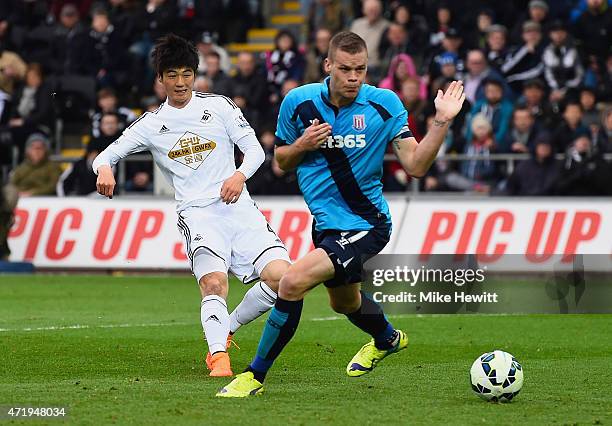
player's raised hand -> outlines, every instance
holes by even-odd
[[[319,119],[314,119],[309,127],[306,128],[303,134],[300,139],[299,143],[302,148],[306,151],[313,151],[319,149],[322,145],[326,143],[328,137],[331,133],[332,128],[330,124],[326,123],[319,124]]]
[[[238,171],[236,171],[231,177],[224,181],[221,190],[220,194],[222,201],[228,204],[237,202],[240,196],[243,189],[246,178],[244,174]]]
[[[446,91],[439,90],[434,101],[436,109],[436,118],[443,121],[448,121],[453,119],[457,115],[461,108],[465,99],[465,95],[463,92],[463,85],[461,81],[452,81]]]
[[[111,167],[107,165],[103,165],[98,168],[98,175],[96,184],[97,192],[102,195],[112,199],[113,194],[116,183]]]

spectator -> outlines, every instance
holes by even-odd
[[[279,100],[273,104],[267,115],[263,118],[264,124],[270,127],[274,127],[280,111],[280,106],[283,100],[291,90],[300,86],[300,81],[288,79],[283,84],[281,88],[281,92]]]
[[[560,195],[577,196],[595,196],[612,195],[612,187],[610,183],[612,180],[612,174],[610,170],[610,165],[604,161],[599,153],[592,149],[591,141],[587,135],[581,135],[574,140],[567,153],[560,180],[558,181],[557,190]]]
[[[352,24],[350,30],[356,33],[365,40],[368,52],[368,71],[372,80],[377,81],[384,72],[381,68],[379,53],[379,49],[383,34],[390,24],[382,15],[383,7],[380,0],[364,0],[362,10],[364,17],[355,19]]]
[[[334,34],[343,30],[352,17],[352,13],[343,0],[317,0],[312,2],[311,6],[308,11],[309,21],[309,35],[314,34],[316,39],[316,34],[320,29],[324,28],[330,31],[330,33]]]
[[[592,149],[599,154],[604,154],[612,151],[612,108],[609,108],[601,113],[601,121],[590,125],[589,127]]]
[[[283,171],[279,166],[274,156],[274,144],[275,140],[274,131],[267,130],[261,133],[260,139],[266,156],[264,162],[255,174],[249,180],[247,184],[249,193],[255,195],[296,195],[300,194],[296,173],[292,171],[288,172]]]
[[[74,163],[62,173],[57,183],[56,190],[57,195],[62,197],[67,196],[80,196],[95,195],[97,192],[96,184],[97,176],[93,171],[92,166],[94,158],[107,147],[92,141],[87,146],[85,155],[81,159]]]
[[[4,95],[3,98],[11,98],[16,87],[24,78],[27,70],[27,65],[17,53],[11,51],[5,50],[1,43],[0,46],[0,92]],[[2,114],[2,110],[0,110],[0,117]]]
[[[609,54],[612,43],[612,8],[609,7],[606,0],[587,0],[587,8],[578,19],[575,25],[574,32],[575,36],[580,42],[581,49],[588,55],[594,55],[602,60]]]
[[[10,114],[10,101],[16,86],[24,77],[26,72],[27,66],[20,56],[13,52],[5,50],[3,45],[0,42],[0,125],[6,124]]]
[[[475,159],[463,161],[461,165],[461,173],[451,172],[445,176],[443,184],[450,189],[464,191],[472,191],[485,193],[489,193],[497,178],[497,174],[494,162],[486,158],[495,151],[495,141],[491,124],[485,115],[480,113],[473,118],[470,124],[470,138],[466,146],[465,153],[469,155],[477,156],[485,156],[485,159]]]
[[[283,82],[287,79],[302,81],[305,67],[305,63],[303,55],[299,52],[296,37],[288,30],[282,30],[277,33],[274,42],[275,48],[272,52],[268,52],[266,56],[267,79],[270,84],[272,93],[278,95]]]
[[[124,47],[124,42],[120,34],[111,23],[107,10],[102,7],[96,7],[92,12],[92,19],[91,28],[88,34],[83,53],[85,57],[83,60],[90,75],[96,78],[98,87],[116,87],[127,88],[130,68],[127,52]]]
[[[463,41],[460,33],[455,28],[449,28],[447,31],[440,47],[432,50],[429,56],[425,61],[427,73],[432,81],[438,78],[441,74],[442,57],[447,54],[455,55],[457,58],[455,65],[457,72],[461,73],[464,71],[463,56],[461,49],[462,43]]]
[[[135,32],[140,36],[135,42],[130,45],[129,52],[133,55],[134,59],[133,74],[139,77],[135,82],[135,85],[138,91],[142,92],[152,84],[155,78],[155,74],[150,63],[150,56],[155,40],[167,33],[171,32],[175,26],[178,14],[174,0],[147,0],[145,4],[140,5],[136,13],[134,22]]]
[[[329,45],[332,35],[331,31],[326,28],[319,28],[316,32],[314,41],[306,56],[306,67],[304,79],[305,83],[318,82],[324,79],[326,74],[324,68],[324,61],[327,57]]]
[[[553,134],[553,142],[556,152],[561,153],[566,151],[579,136],[588,134],[588,130],[582,122],[582,109],[580,104],[576,102],[569,102],[565,107],[563,114],[563,121],[561,125],[556,128]]]
[[[224,0],[225,8],[224,33],[225,37],[224,41],[227,43],[245,43],[247,32],[251,25],[257,20],[254,12],[251,7],[252,1],[246,0]],[[206,4],[206,1],[202,2]]]
[[[434,80],[431,86],[431,93],[437,93],[437,90],[443,86],[447,80],[456,80],[460,79],[458,73],[457,68],[458,58],[456,54],[447,52],[439,56],[438,61],[440,68],[441,76]]]
[[[569,39],[564,24],[559,21],[555,21],[550,28],[550,34],[551,42],[545,49],[543,55],[543,60],[546,80],[552,91],[550,97],[552,102],[559,102],[562,100],[569,89],[577,88],[581,84],[584,72],[577,50],[574,46],[573,41]]]
[[[380,64],[382,73],[388,72],[391,62],[398,54],[404,54],[412,56],[417,52],[408,37],[408,33],[402,25],[395,23],[391,23],[383,35],[379,50]]]
[[[506,139],[513,110],[513,104],[508,100],[503,97],[503,86],[501,82],[493,78],[488,78],[484,83],[485,98],[475,103],[472,108],[470,115],[474,118],[477,114],[481,113],[485,116],[491,125],[494,133],[494,139],[498,144]],[[470,141],[472,138],[471,130],[473,126],[468,121],[466,140]]]
[[[532,152],[539,132],[533,116],[527,106],[519,106],[513,110],[513,118],[511,130],[507,133],[506,140],[500,141],[499,148],[499,152],[525,153]]]
[[[554,195],[556,186],[560,177],[560,164],[555,160],[553,150],[548,134],[541,134],[535,141],[535,148],[529,151],[533,154],[530,159],[519,163],[507,181],[506,186],[506,194],[516,196],[541,196]]]
[[[118,139],[122,131],[122,120],[120,115],[115,112],[104,112],[101,116],[99,124],[99,135],[94,137],[89,143],[97,147],[102,147],[103,150],[116,140]]]
[[[109,7],[108,12],[110,21],[115,28],[115,31],[119,34],[122,41],[126,46],[130,46],[134,40],[135,30],[135,20],[134,15],[128,9],[128,0],[109,0]]]
[[[532,0],[529,1],[527,14],[521,17],[516,23],[512,31],[511,40],[515,43],[520,43],[522,33],[524,32],[524,24],[529,21],[539,24],[542,31],[547,34],[549,19],[549,7],[547,2],[543,0]]]
[[[16,189],[20,197],[47,195],[55,195],[56,185],[61,172],[58,164],[54,163],[49,160],[49,142],[46,136],[39,133],[35,133],[30,136],[26,142],[25,160],[14,170],[11,176],[10,182]]]
[[[602,116],[602,122],[604,131],[609,144],[612,144],[612,107],[608,107],[607,109],[603,111]]]
[[[92,117],[92,137],[98,137],[101,135],[100,130],[100,123],[103,115],[107,113],[113,113],[117,115],[119,120],[119,130],[123,130],[128,125],[134,121],[137,117],[135,113],[131,109],[124,106],[119,106],[116,93],[111,88],[105,88],[98,91],[97,98],[97,108]],[[165,93],[162,100],[165,100]]]
[[[558,113],[552,109],[546,99],[545,92],[545,84],[539,79],[534,79],[524,82],[522,95],[517,102],[526,106],[540,126],[549,129],[553,129]]]
[[[216,35],[221,43],[224,43],[226,40],[224,36],[224,25],[226,21],[225,17],[226,11],[224,5],[227,1],[223,0],[208,0],[204,1],[194,1],[194,10],[193,29],[196,33],[201,34],[205,32],[212,37]]]
[[[484,82],[488,79],[494,79],[502,86],[503,92],[507,92],[505,88],[505,84],[501,75],[489,66],[486,58],[484,54],[481,50],[472,50],[468,52],[467,59],[467,72],[464,78],[464,92],[466,95],[466,99],[472,104],[483,99],[484,95]]]
[[[419,81],[420,79],[416,72],[416,68],[410,56],[405,54],[400,54],[392,59],[388,72],[387,77],[381,81],[378,87],[392,90],[398,95],[400,95],[402,83],[409,78],[413,78]],[[427,94],[427,90],[424,84],[419,83],[419,96],[421,99],[425,99]]]
[[[0,177],[0,261],[6,261],[11,253],[8,244],[8,235],[13,223],[13,213],[17,203],[17,199],[14,188],[8,186],[4,186],[1,174]]]
[[[404,80],[401,84],[401,89],[399,95],[402,102],[408,113],[408,125],[417,141],[421,140],[425,123],[425,119],[424,114],[426,106],[426,101],[421,96],[421,83],[419,79],[410,77]]]
[[[86,49],[87,39],[85,28],[80,21],[79,12],[74,4],[68,3],[61,8],[59,23],[55,25],[53,38],[51,46],[51,68],[55,74],[63,75],[68,74],[85,74],[87,64],[82,60],[82,56]]]
[[[488,32],[494,24],[494,12],[490,9],[485,8],[480,11],[476,17],[475,29],[467,33],[466,41],[470,48],[483,50],[487,51],[487,44]]]
[[[580,89],[579,101],[581,105],[583,113],[582,121],[586,127],[590,127],[593,125],[600,125],[601,114],[596,107],[597,99],[596,94],[594,89],[588,87],[584,87]]]
[[[495,24],[486,29],[486,45],[485,49],[487,60],[496,70],[500,71],[505,62],[508,51],[506,44],[507,40],[507,29],[503,25]]]
[[[51,102],[51,90],[47,83],[44,81],[40,64],[33,63],[28,65],[25,77],[25,84],[17,88],[14,94],[12,106],[8,123],[9,130],[12,142],[18,146],[20,151],[20,158],[22,157],[26,139],[31,133],[40,132],[47,134],[51,133],[53,114]]]
[[[159,107],[163,102],[165,102],[167,97],[164,85],[163,85],[159,79],[155,79],[152,85],[152,89],[153,95],[144,97],[141,101],[141,105],[145,111],[153,111]]]
[[[404,27],[408,34],[408,38],[414,46],[425,47],[428,42],[428,30],[427,23],[424,17],[417,14],[413,14],[409,4],[405,3],[401,3],[394,11],[394,21]]]
[[[203,32],[196,40],[196,46],[198,50],[199,62],[197,73],[200,75],[205,75],[207,70],[206,59],[206,55],[212,52],[216,52],[219,56],[219,68],[226,74],[230,73],[231,66],[231,62],[227,51],[216,43],[214,36],[209,32]]]
[[[232,81],[232,94],[233,98],[240,97],[244,99],[243,105],[238,105],[243,109],[251,111],[253,116],[259,114],[259,111],[265,111],[270,107],[268,87],[266,77],[257,70],[255,59],[252,53],[246,52],[242,52],[238,54],[237,65],[237,72]],[[249,120],[252,126],[256,126],[253,121]]]
[[[205,77],[206,77],[211,87],[208,89],[213,93],[220,94],[226,96],[231,96],[231,80],[228,75],[223,72],[220,68],[220,56],[216,51],[212,51],[207,54],[205,59],[207,64]]]
[[[198,76],[195,78],[194,85],[194,90],[199,92],[204,93],[210,92],[212,85],[208,78],[204,76]]]
[[[544,65],[542,61],[542,57],[544,49],[544,44],[542,39],[540,23],[532,21],[528,21],[523,24],[523,29],[522,36],[523,44],[516,47],[510,51],[501,67],[501,70],[515,95],[520,94],[526,81],[540,77],[544,70]]]
[[[440,2],[437,7],[436,12],[436,21],[434,27],[432,27],[429,40],[429,44],[430,48],[435,48],[439,46],[445,38],[448,31],[452,26],[452,13],[449,5],[444,2]]]
[[[49,6],[49,12],[54,19],[61,18],[61,13],[64,9],[64,7],[68,4],[72,5],[80,16],[86,16],[90,9],[93,2],[93,0],[51,0]]]
[[[126,179],[125,188],[126,192],[137,192],[142,193],[144,192],[153,193],[153,161],[130,161],[126,166]]]

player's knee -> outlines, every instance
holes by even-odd
[[[282,277],[287,271],[290,266],[288,262],[280,261],[273,261],[274,265],[271,264],[263,270],[260,277],[266,284],[269,287],[273,290],[278,293],[279,289],[280,281]]]
[[[306,288],[306,283],[301,275],[289,269],[281,278],[279,284],[279,295],[284,298],[290,298],[291,301],[295,298],[301,298],[305,292]]]
[[[225,297],[227,293],[227,285],[226,280],[222,277],[216,274],[209,274],[201,277],[199,284],[201,291],[203,297],[211,295],[216,295],[220,296]]]

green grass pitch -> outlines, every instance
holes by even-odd
[[[215,399],[214,394],[229,379],[208,377],[204,362],[205,347],[199,317],[199,293],[192,277],[45,276],[0,276],[0,406],[68,406],[66,422],[77,424],[244,424],[428,424],[612,424],[612,315],[529,315],[497,316],[478,315],[392,316],[393,324],[409,333],[409,349],[386,359],[373,373],[357,379],[345,376],[345,365],[368,337],[330,310],[324,288],[319,288],[306,298],[302,320],[297,334],[268,375],[264,396],[243,400]],[[480,353],[498,348],[513,353],[524,366],[525,382],[521,394],[510,405],[483,402],[472,393],[469,383],[469,366]],[[239,331],[236,339],[241,349],[230,350],[234,371],[239,373],[253,357],[263,324],[263,317]],[[246,288],[237,282],[230,283],[229,308],[236,306]],[[30,424],[58,424],[62,422],[33,420]]]

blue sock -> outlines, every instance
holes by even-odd
[[[253,372],[255,379],[261,382],[265,379],[265,375],[281,352],[294,335],[300,319],[303,304],[303,300],[295,301],[289,301],[278,297],[274,306],[270,313],[257,349],[257,353],[253,360],[246,370]]]
[[[349,320],[356,326],[374,338],[375,346],[379,349],[390,349],[394,347],[397,342],[398,333],[386,318],[380,306],[366,295],[362,290],[361,293],[361,307],[355,312],[346,315]]]

